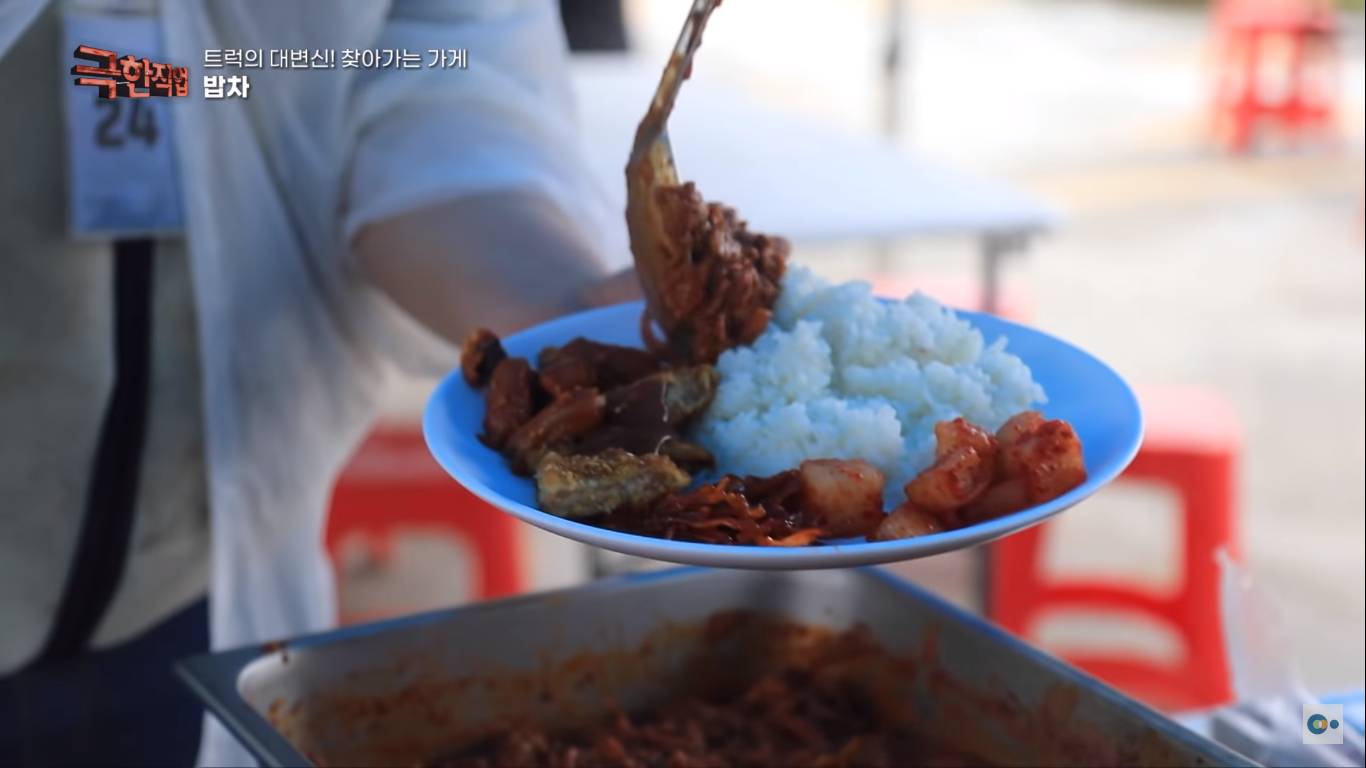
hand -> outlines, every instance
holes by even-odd
[[[471,329],[483,326],[504,334],[593,305],[622,300],[626,288],[634,283],[633,273],[604,277],[605,270],[579,224],[546,199],[530,192],[510,191],[464,197],[397,215],[370,225],[361,231],[353,245],[362,273],[405,311],[457,346]]]

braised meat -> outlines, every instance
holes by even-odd
[[[471,332],[463,342],[461,354],[461,371],[466,382],[475,388],[484,387],[500,362],[507,356],[498,337],[491,331],[485,328],[478,328]]]
[[[542,386],[552,395],[558,397],[580,388],[594,388],[604,391],[634,382],[659,370],[660,362],[655,356],[644,350],[597,342],[579,337],[560,347],[547,347],[540,352],[538,362]]]
[[[567,445],[597,428],[602,422],[605,409],[605,398],[594,389],[578,389],[556,400],[538,412],[511,435],[506,447],[514,471],[520,474],[530,474],[548,451]]]
[[[681,432],[692,419],[704,412],[714,395],[720,377],[711,366],[694,366],[660,371],[608,392],[604,425],[580,439],[569,451],[590,454],[614,448],[637,454],[659,454],[671,458],[679,466],[693,471],[712,466],[715,460],[707,449],[682,437]]]
[[[545,453],[553,449],[565,454],[598,454],[613,449],[643,456],[656,455],[673,461],[676,469],[698,470],[714,465],[713,457],[705,448],[682,438],[681,429],[709,405],[720,379],[711,366],[695,366],[661,370],[661,362],[646,351],[577,338],[561,347],[547,347],[538,355],[543,369],[536,373],[524,358],[508,358],[497,336],[482,328],[469,335],[462,351],[462,372],[475,386],[487,386],[482,442],[504,453],[518,474],[531,474]],[[495,359],[492,372],[485,377],[483,369]],[[600,386],[613,387],[604,396]]]
[[[709,406],[715,394],[720,378],[716,370],[710,364],[663,370],[607,392],[607,422],[618,426],[652,428],[661,426],[676,429],[682,428]]]
[[[535,412],[537,393],[537,377],[527,361],[521,358],[505,358],[497,364],[488,380],[488,389],[486,393],[485,414],[481,439],[485,444],[496,449],[502,449],[518,428],[530,420]]]

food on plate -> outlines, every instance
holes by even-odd
[[[614,529],[657,537],[714,543],[783,546],[803,546],[824,539],[866,535],[876,528],[882,518],[883,477],[877,469],[860,460],[817,460],[805,462],[798,468],[765,477],[728,475],[691,491],[667,495],[643,507],[621,507],[590,521]]]
[[[694,471],[714,466],[713,456],[706,448],[683,437],[682,432],[710,403],[718,382],[716,371],[711,366],[691,366],[661,371],[616,388],[606,393],[606,412],[603,426],[575,442],[571,449],[577,453],[591,454],[615,447],[636,454],[660,454],[669,457],[681,467]]]
[[[935,453],[936,460],[941,459],[963,450],[972,450],[984,457],[987,463],[994,463],[998,446],[997,439],[991,433],[961,417],[937,423],[934,428],[936,444]],[[1012,417],[1007,424],[1015,421],[1016,417]],[[1038,414],[1030,411],[1023,414]]]
[[[588,521],[604,527],[648,536],[723,544],[804,545],[816,540],[822,534],[819,529],[807,527],[799,514],[787,506],[797,491],[796,474],[794,470],[769,478],[741,478],[729,475],[695,489],[666,496],[656,503],[637,509],[619,508]]]
[[[876,299],[866,283],[830,284],[800,267],[792,267],[784,279],[771,324],[752,345],[730,348],[715,363],[721,380],[714,401],[699,425],[697,439],[714,453],[719,467],[738,474],[770,474],[814,458],[861,458],[877,466],[888,476],[890,503],[900,503],[899,489],[935,461],[935,424],[961,416],[993,433],[1012,416],[1046,402],[1045,394],[1021,359],[1007,351],[1005,338],[991,340],[951,310],[918,292],[901,302]]]
[[[461,361],[471,361],[470,370],[478,372],[490,349],[502,357],[489,376],[471,375],[466,381],[483,382],[487,385],[482,442],[506,455],[517,473],[533,474],[542,458],[552,450],[565,455],[597,454],[610,450],[667,457],[681,468],[695,470],[713,466],[713,457],[706,448],[684,437],[683,432],[710,403],[720,378],[708,364],[661,369],[662,362],[646,351],[578,338],[561,347],[548,347],[539,353],[540,370],[534,370],[524,358],[507,357],[496,334],[480,328],[468,336]]]
[[[1018,475],[1021,469],[1019,463],[1012,460],[1020,454],[1014,450],[1027,436],[1036,432],[1044,422],[1043,415],[1037,411],[1023,411],[1009,418],[997,431],[997,448],[1004,446],[1008,450],[1000,451],[999,458],[1004,472],[1011,475]]]
[[[923,536],[945,531],[946,527],[939,517],[915,506],[908,501],[895,508],[882,519],[876,529],[868,537],[870,541],[888,541]]]
[[[551,402],[518,428],[507,442],[506,451],[511,460],[514,471],[523,474],[530,474],[545,454],[593,431],[603,422],[606,400],[595,388],[575,390]]]
[[[633,382],[658,370],[661,365],[655,356],[643,350],[591,341],[583,338],[577,338],[562,347],[547,347],[538,355],[538,366],[541,384],[548,393],[557,397],[581,388],[596,388],[602,391]]]
[[[700,445],[677,437],[673,435],[668,435],[655,447],[655,452],[667,456],[680,466],[695,471],[712,468],[715,463],[714,458],[706,448]]]
[[[699,365],[666,370],[645,376],[607,393],[608,420],[615,424],[639,427],[665,426],[678,428],[706,409],[713,399],[720,378],[714,368],[708,365]]]
[[[935,463],[905,485],[906,501],[918,508],[929,512],[946,513],[964,507],[982,495],[990,484],[994,474],[997,448],[995,439],[982,429],[960,417],[952,420],[939,422],[934,429],[937,441]]]
[[[599,453],[611,449],[618,449],[638,455],[658,454],[670,458],[680,467],[692,472],[714,467],[714,458],[706,448],[683,438],[676,432],[667,428],[629,427],[607,423],[564,448],[577,454],[588,455]]]
[[[689,15],[646,114],[639,124],[627,166],[627,223],[634,262],[648,306],[641,325],[649,348],[672,362],[711,364],[724,349],[754,340],[767,326],[790,247],[786,239],[751,233],[732,208],[704,201],[693,183],[680,183],[665,128],[683,80],[687,78],[707,20],[719,2],[702,2]],[[650,328],[652,322],[664,332],[664,340],[656,339]]]
[[[734,210],[721,204],[704,202],[692,182],[656,189],[654,196],[664,225],[673,236],[673,240],[655,239],[653,243],[672,242],[674,247],[638,253],[636,261],[642,283],[654,283],[646,295],[653,298],[647,316],[664,331],[664,340],[656,339],[647,321],[642,323],[648,347],[670,360],[710,364],[729,347],[752,342],[768,325],[790,247],[786,240],[750,232]]]
[[[478,328],[471,332],[462,345],[461,368],[465,381],[472,386],[480,387],[485,386],[498,364],[507,356],[498,337],[485,328]]]
[[[535,415],[538,385],[536,374],[526,360],[521,358],[504,358],[494,368],[491,376],[487,377],[488,385],[482,440],[491,447],[501,449],[518,429]]]
[[[999,445],[995,484],[978,499],[960,511],[959,516],[963,524],[970,524],[1048,501],[1082,484],[1087,478],[1081,441],[1069,423],[1061,420],[1047,420],[1038,412],[1025,412],[1013,418],[998,432],[997,439]]]
[[[921,509],[932,512],[945,513],[964,507],[976,499],[987,490],[993,476],[993,465],[988,457],[984,457],[972,448],[963,448],[950,453],[912,479],[904,488],[907,502]]]
[[[802,462],[798,474],[800,482],[799,505],[805,515],[829,537],[837,538],[864,535],[878,526],[883,518],[883,493],[885,482],[884,474],[868,462],[859,460],[813,459]]]
[[[779,318],[751,345],[725,351],[716,365],[676,365],[644,351],[578,339],[539,353],[540,371],[521,358],[503,357],[488,378],[483,440],[506,455],[516,472],[534,475],[541,509],[554,514],[640,535],[721,544],[798,546],[854,537],[883,541],[948,531],[1042,503],[1078,486],[1086,476],[1080,440],[1068,424],[1016,406],[1044,399],[1023,362],[929,299],[914,297],[902,303],[872,301],[862,286],[829,286],[795,269],[778,304]],[[495,335],[472,333],[468,346],[502,350]],[[705,475],[713,466],[726,474],[712,481]],[[884,497],[898,506],[884,515]],[[466,349],[465,359],[478,358],[479,349]]]
[[[994,437],[961,418],[936,424],[935,432],[938,442],[936,463],[911,480],[905,488],[907,500],[885,518],[869,538],[875,541],[909,538],[969,525],[1051,500],[1082,484],[1086,478],[1081,442],[1069,424],[1060,420],[1047,420],[1037,411],[1025,411],[1009,419]]]
[[[538,462],[535,469],[538,503],[544,510],[560,516],[572,518],[593,516],[601,513],[603,509],[639,508],[656,501],[667,494],[685,488],[691,481],[690,476],[666,456],[656,454],[638,455],[613,447],[593,455],[564,455],[551,451]]]

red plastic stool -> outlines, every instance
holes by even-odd
[[[1232,151],[1242,153],[1250,149],[1256,124],[1266,117],[1284,132],[1296,136],[1308,130],[1322,130],[1330,125],[1335,113],[1340,52],[1338,48],[1339,20],[1334,4],[1321,0],[1223,0],[1215,5],[1215,84],[1213,96],[1214,131]],[[1285,55],[1275,60],[1267,52],[1279,43]]]
[[[1185,388],[1142,391],[1146,430],[1140,453],[1118,482],[1133,479],[1164,484],[1177,492],[1182,505],[1184,540],[1180,562],[1184,572],[1173,595],[1158,597],[1134,585],[1108,580],[1049,582],[1042,577],[1041,561],[1042,543],[1051,526],[1045,523],[993,544],[989,610],[992,619],[1008,630],[1037,643],[1040,622],[1052,612],[1079,611],[1138,614],[1173,630],[1182,640],[1181,658],[1170,666],[1111,653],[1068,651],[1061,654],[1066,660],[1159,709],[1170,711],[1213,706],[1227,702],[1232,696],[1220,616],[1220,571],[1214,554],[1222,547],[1239,559],[1236,487],[1241,438],[1238,422],[1230,404],[1213,393]]]
[[[394,534],[403,529],[432,529],[457,539],[478,555],[473,568],[473,596],[481,600],[517,593],[523,590],[523,553],[517,521],[474,496],[446,475],[428,452],[418,428],[383,427],[372,432],[343,471],[335,486],[324,540],[335,566],[338,562],[343,541],[359,534],[370,554],[382,562],[392,558]],[[343,617],[343,624],[355,617]]]

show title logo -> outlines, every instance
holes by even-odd
[[[71,67],[70,74],[77,76],[74,81],[76,85],[98,87],[100,99],[163,97],[184,97],[188,95],[188,69],[129,55],[119,58],[116,52],[83,44],[76,47],[74,54],[75,58],[93,62],[97,65],[76,65]]]

